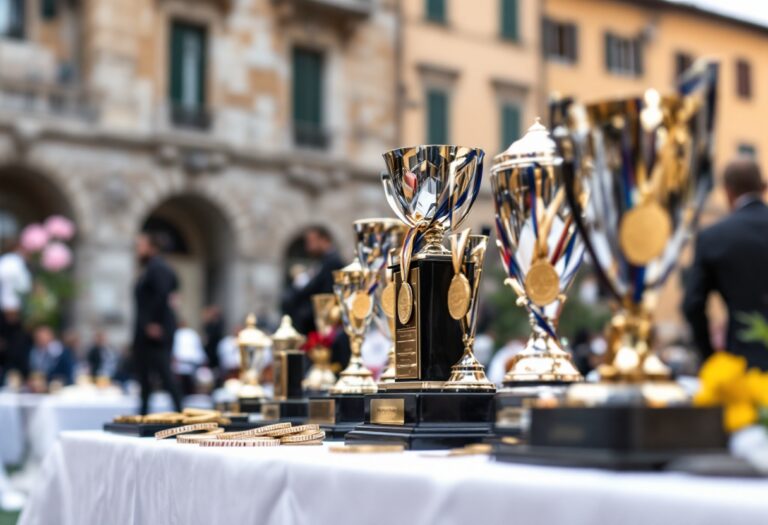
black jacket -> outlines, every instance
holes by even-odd
[[[176,328],[176,318],[170,301],[172,293],[178,289],[178,280],[175,273],[162,258],[155,256],[148,260],[134,288],[134,294],[136,309],[134,333],[134,349],[139,351],[160,346],[170,351],[172,347],[173,339]],[[151,340],[146,333],[146,326],[153,323],[158,324],[163,328],[163,334],[161,340]]]
[[[736,210],[722,221],[702,231],[698,236],[693,264],[688,271],[683,309],[692,328],[695,342],[705,359],[714,351],[710,340],[706,308],[707,297],[713,292],[718,292],[726,303],[729,317],[726,350],[746,357],[750,367],[759,367],[768,371],[768,347],[761,343],[744,341],[741,333],[745,328],[739,314],[759,313],[768,320],[768,208],[763,202],[755,200]]]
[[[331,250],[322,257],[318,271],[303,288],[290,290],[283,302],[283,312],[292,317],[294,327],[300,332],[306,334],[315,330],[314,319],[311,297],[316,294],[333,292],[333,271],[343,268],[344,264],[337,251]]]

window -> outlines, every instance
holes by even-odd
[[[549,59],[570,63],[574,63],[578,60],[577,43],[577,28],[575,24],[571,23],[563,23],[552,20],[544,19],[543,36],[544,56]]]
[[[202,26],[177,21],[171,24],[169,97],[171,105],[171,119],[174,124],[185,127],[204,128],[209,127],[209,120],[206,109],[206,39],[206,29]]]
[[[25,34],[25,25],[24,0],[0,0],[0,37],[20,39],[24,38]]]
[[[751,67],[750,63],[743,59],[739,59],[736,64],[737,72],[737,93],[740,98],[745,99],[750,99],[752,95],[751,82]]]
[[[445,4],[445,0],[425,0],[426,4],[425,3],[426,20],[443,24],[447,22]]]
[[[43,20],[47,20],[55,18],[57,14],[57,4],[58,0],[40,0],[41,11],[41,15]]]
[[[324,62],[322,53],[314,50],[296,48],[293,52],[293,110],[294,140],[297,145],[319,148],[325,148],[327,144],[327,137],[323,124],[323,72]]]
[[[674,79],[676,80],[680,79],[685,72],[693,65],[694,60],[693,56],[687,53],[683,52],[677,52],[675,55],[675,64]]]
[[[427,90],[426,95],[427,136],[427,144],[444,144],[448,143],[449,99],[448,93],[441,89],[433,88]]]
[[[504,151],[515,141],[520,137],[520,133],[521,113],[520,108],[517,104],[509,103],[504,103],[501,105],[500,118],[500,133],[501,143],[500,150]]]
[[[738,145],[738,156],[752,159],[756,159],[757,155],[755,146],[751,144],[743,143]]]
[[[640,38],[628,38],[617,36],[611,33],[606,33],[605,38],[605,57],[607,70],[612,73],[639,76],[643,75],[642,52],[642,43]]]
[[[501,37],[506,40],[517,41],[519,37],[518,32],[518,4],[517,0],[500,0],[500,25],[501,23],[500,32]]]

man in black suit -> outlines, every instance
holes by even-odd
[[[762,197],[766,187],[757,164],[751,160],[741,159],[728,164],[724,174],[724,186],[732,213],[728,217],[701,232],[697,239],[694,261],[688,273],[683,309],[692,328],[694,339],[704,359],[714,352],[710,336],[706,308],[707,299],[710,293],[718,292],[725,301],[728,311],[728,325],[726,351],[746,357],[749,367],[758,367],[768,371],[768,348],[761,342],[746,340],[743,333],[746,327],[743,321],[743,315],[757,313],[768,319],[768,222],[768,209]]]
[[[291,316],[294,325],[297,330],[305,334],[315,330],[313,309],[311,299],[312,295],[333,292],[333,271],[342,268],[344,265],[335,247],[331,233],[325,227],[317,225],[307,228],[304,235],[305,251],[311,256],[319,260],[319,265],[317,270],[307,283],[300,287],[289,291],[283,305],[284,313]]]
[[[161,239],[156,235],[143,233],[136,240],[136,252],[142,271],[136,283],[134,290],[136,309],[133,348],[136,371],[141,387],[141,414],[147,414],[152,385],[152,376],[157,375],[161,382],[162,388],[170,393],[176,410],[181,412],[181,399],[180,392],[171,372],[171,358],[174,334],[176,330],[176,319],[171,302],[172,296],[178,287],[178,280],[174,272],[161,256]]]

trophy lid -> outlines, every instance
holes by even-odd
[[[271,337],[274,350],[279,351],[298,349],[303,343],[307,339],[293,327],[290,316],[284,315],[282,318],[280,326]]]
[[[251,313],[246,317],[246,327],[238,333],[237,341],[238,347],[255,347],[266,348],[271,345],[271,340],[267,335],[256,327],[256,316]]]
[[[546,127],[541,122],[538,116],[535,122],[528,130],[525,135],[510,145],[508,149],[494,157],[494,165],[492,169],[494,171],[519,164],[528,163],[535,161],[541,162],[558,163],[560,159],[557,154],[557,145],[550,135]]]

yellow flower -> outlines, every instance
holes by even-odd
[[[733,432],[745,427],[753,424],[758,419],[758,413],[754,403],[748,402],[742,402],[727,404],[724,410],[724,423],[725,427],[728,432]]]
[[[768,407],[768,373],[762,373],[759,369],[753,368],[748,371],[745,378],[746,386],[752,399],[756,405],[763,407]]]
[[[745,374],[747,364],[745,358],[725,352],[718,352],[714,354],[705,362],[700,371],[700,378],[703,384],[712,386],[728,384],[740,378]]]

